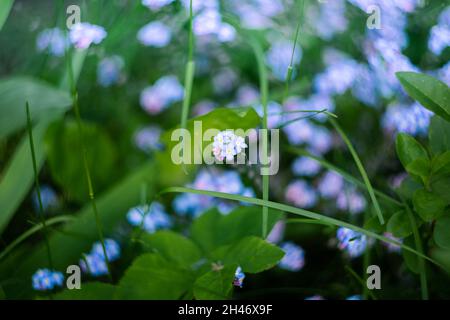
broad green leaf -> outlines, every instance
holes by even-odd
[[[432,179],[431,183],[431,189],[433,193],[439,196],[444,200],[446,201],[447,205],[450,205],[450,192],[447,190],[450,190],[450,175],[442,175]]]
[[[185,293],[191,289],[195,277],[185,269],[178,267],[173,263],[168,261],[158,254],[148,253],[137,258],[125,273],[118,286],[117,295],[118,299],[137,300],[173,300],[182,298]]]
[[[437,154],[445,152],[450,150],[450,123],[435,115],[431,120],[429,131],[429,140],[431,149],[433,153]]]
[[[431,163],[428,159],[424,158],[420,158],[413,161],[406,166],[406,171],[413,177],[418,181],[420,181],[425,185],[427,185],[430,177],[432,168],[431,167]]]
[[[420,274],[420,261],[419,257],[406,250],[402,250],[402,253],[405,263],[409,270],[416,274]],[[404,244],[411,247],[415,247],[415,244],[413,236],[407,237],[409,238],[404,239]]]
[[[424,189],[421,189],[416,191],[413,197],[413,202],[415,210],[424,221],[428,222],[432,221],[436,219],[443,214],[446,206],[446,202],[442,198],[435,194]]]
[[[66,92],[53,87],[43,81],[27,77],[15,77],[0,80],[0,137],[4,137],[8,135],[16,132],[26,126],[26,118],[25,105],[28,101],[33,121],[36,122],[46,115],[58,113],[62,114],[71,106],[72,102],[70,95]]]
[[[212,255],[217,261],[221,261],[225,265],[236,265],[241,266],[244,272],[253,273],[258,273],[271,268],[277,264],[285,254],[280,248],[260,238],[253,236],[249,236],[230,245],[219,247]]]
[[[6,167],[1,173],[0,180],[0,234],[4,230],[17,209],[28,193],[34,181],[34,175],[29,140],[27,134],[25,134]],[[40,168],[44,161],[45,156],[44,149],[44,136],[48,125],[48,121],[42,121],[33,127],[33,133],[37,167]]]
[[[426,108],[450,122],[450,88],[445,83],[430,76],[423,74],[411,72],[398,72],[396,75],[408,94]]]
[[[432,165],[431,172],[433,176],[450,174],[450,151],[447,151],[434,157],[432,160]]]
[[[412,230],[410,221],[408,216],[406,212],[404,211],[400,211],[396,213],[390,218],[390,219],[387,225],[387,231],[391,233],[395,236],[400,238],[404,238],[412,234]]]
[[[179,266],[190,268],[202,258],[201,250],[189,239],[177,233],[170,231],[160,231],[150,235],[148,234],[142,236],[141,239],[144,243],[144,249],[158,253],[167,260],[172,262]]]
[[[434,230],[434,240],[438,246],[444,249],[450,250],[450,218],[449,214],[439,218],[436,222]]]
[[[421,158],[428,158],[428,154],[421,144],[412,137],[403,133],[397,134],[396,143],[396,148],[397,154],[401,162],[405,168],[409,165],[414,161]]]
[[[235,276],[236,266],[226,266],[218,270],[212,270],[204,274],[195,280],[193,291],[195,298],[198,300],[218,300],[229,299],[232,293],[234,276]]]
[[[396,190],[403,198],[408,199],[412,199],[413,196],[416,191],[422,188],[422,184],[418,182],[410,176],[407,176],[402,182],[399,188]]]
[[[379,221],[378,217],[373,216],[366,220],[366,221],[364,224],[364,228],[372,231],[377,233],[381,233],[385,230],[387,226],[385,225],[381,225]]]
[[[450,274],[450,250],[436,247],[430,251],[430,256],[434,259],[439,262],[442,267],[446,272]]]
[[[149,163],[140,167],[103,194],[96,197],[96,201],[105,236],[109,235],[115,231],[120,223],[125,222],[126,212],[132,207],[140,203],[141,186],[145,183],[148,187],[148,194],[153,194],[153,178],[155,174],[153,163]],[[49,240],[55,269],[64,270],[70,264],[77,263],[82,254],[89,251],[93,242],[98,241],[98,232],[96,226],[95,217],[89,202],[77,213],[73,216],[78,218],[73,222],[66,224],[63,228],[49,236]],[[44,242],[39,242],[31,251],[29,247],[20,247],[5,258],[0,264],[0,279],[6,279],[13,276],[28,280],[37,269],[49,266]],[[6,293],[12,298],[19,297],[32,297],[31,284],[26,292],[16,286],[4,288]]]
[[[73,289],[71,290],[67,289],[61,292],[54,295],[52,299],[59,300],[114,300],[117,288],[116,286],[107,283],[95,282],[90,283],[82,283],[80,289]]]
[[[14,3],[14,0],[4,0],[0,1],[0,32],[9,15],[11,9]]]
[[[88,200],[88,191],[86,179],[81,175],[84,171],[83,156],[77,124],[74,120],[69,120],[56,123],[50,127],[46,139],[46,146],[50,171],[55,182],[59,184],[64,190],[69,198],[77,201],[81,203]],[[100,191],[112,181],[116,158],[116,151],[112,141],[102,128],[93,124],[84,122],[83,125],[83,138],[85,142],[87,160],[95,190]]]
[[[207,253],[211,252],[214,248],[234,242],[246,236],[260,236],[262,227],[262,218],[261,211],[258,207],[252,206],[241,206],[236,209],[227,215],[221,215],[216,208],[205,213],[193,222],[191,229],[191,238]],[[278,220],[282,218],[282,212],[274,210],[269,210],[268,229],[270,231]]]

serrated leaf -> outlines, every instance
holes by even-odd
[[[167,260],[172,262],[179,266],[190,268],[202,258],[201,252],[197,245],[189,239],[177,233],[170,231],[159,231],[151,235],[147,234],[142,236],[141,239],[143,241],[145,250],[150,250],[158,253]]]
[[[420,103],[426,108],[448,121],[450,121],[450,88],[443,82],[430,76],[423,74],[411,72],[398,72],[396,75],[408,94],[414,99]]]
[[[236,266],[226,266],[218,270],[212,270],[206,273],[201,276],[195,281],[193,290],[195,298],[198,300],[221,300],[230,298],[232,293],[234,276],[235,276]]]
[[[180,299],[187,291],[191,289],[194,279],[193,275],[183,268],[178,267],[173,263],[168,261],[158,254],[148,253],[136,258],[132,265],[126,271],[118,286],[117,295],[118,299],[135,300],[171,300]]]

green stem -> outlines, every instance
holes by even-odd
[[[378,200],[376,199],[374,191],[369,179],[366,171],[356,151],[351,143],[349,139],[343,131],[335,120],[330,118],[330,121],[334,127],[346,144],[359,170],[364,182],[366,188],[369,194],[379,220],[380,224],[382,225],[385,223]]]
[[[48,259],[50,269],[53,270],[53,264],[50,246],[47,235],[48,228],[47,230],[46,220],[44,216],[44,211],[42,201],[38,176],[38,172],[37,168],[35,151],[33,138],[31,117],[28,102],[26,102],[27,125],[28,129],[30,147],[31,151],[33,170],[34,171],[35,185],[39,206],[39,217],[43,227],[42,231],[44,238]]]
[[[404,199],[404,205],[408,215],[413,232],[416,249],[419,253],[423,254],[424,252],[422,243],[414,215],[406,201]],[[421,286],[421,294],[422,300],[428,300],[429,298],[428,287],[427,282],[426,267],[425,260],[421,257],[419,257],[420,280]]]
[[[205,195],[213,197],[247,203],[260,206],[265,206],[277,210],[328,223],[340,227],[344,227],[363,234],[369,237],[401,247],[401,248],[427,260],[445,270],[444,266],[435,260],[400,242],[378,234],[376,233],[346,222],[317,213],[284,204],[251,197],[246,197],[238,195],[211,191],[194,189],[182,187],[171,187],[160,192],[159,195],[170,193],[188,193]]]
[[[268,161],[268,93],[268,81],[267,72],[264,61],[264,54],[262,49],[259,43],[255,38],[251,38],[250,42],[254,52],[257,62],[259,74],[261,98],[261,102],[263,109],[263,118],[262,125],[264,130],[264,134],[262,136],[261,147],[263,151],[263,157],[262,162],[267,165]],[[268,201],[269,197],[269,186],[270,180],[268,172],[263,172],[262,181],[262,196],[263,200]],[[265,239],[268,233],[268,207],[264,206],[262,208],[262,238]]]
[[[108,271],[108,276],[112,282],[112,277],[109,259],[107,253],[104,240],[102,224],[97,208],[93,186],[87,158],[87,151],[84,142],[82,125],[78,102],[78,94],[74,90],[73,97],[74,109],[79,133],[80,143],[82,151],[82,155],[85,174],[87,181],[89,198],[91,203],[92,209],[94,213],[98,234],[100,240],[106,263]]]

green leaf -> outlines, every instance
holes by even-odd
[[[34,181],[34,175],[30,147],[28,137],[25,134],[20,143],[3,172],[1,172],[0,183],[0,234],[4,230],[15,212],[26,196]],[[48,121],[42,121],[33,128],[37,167],[40,168],[44,161],[45,156],[43,142],[45,133],[48,126]]]
[[[63,121],[56,123],[50,127],[46,139],[46,143],[48,158],[48,162],[53,179],[57,183],[64,189],[69,198],[79,202],[84,202],[88,200],[88,192],[86,179],[80,175],[84,170],[82,158],[83,156],[77,124],[74,120]],[[100,191],[112,181],[111,177],[115,177],[111,173],[115,171],[116,151],[112,141],[102,128],[93,124],[84,122],[83,125],[83,140],[90,142],[85,144],[87,155],[88,164],[95,189]]]
[[[413,197],[413,202],[415,210],[424,221],[428,222],[432,221],[436,219],[443,214],[446,206],[446,202],[442,198],[435,194],[424,189],[421,189],[416,191]]]
[[[447,205],[450,205],[450,192],[447,191],[450,190],[450,175],[440,175],[440,176],[433,178],[430,184],[431,184],[431,190],[442,199],[446,201]]]
[[[397,134],[396,143],[396,148],[397,154],[402,164],[406,168],[414,161],[418,159],[423,158],[427,159],[428,155],[426,151],[421,144],[412,137],[403,133]]]
[[[395,236],[400,238],[404,238],[412,234],[413,230],[412,230],[410,221],[408,216],[406,212],[404,211],[400,211],[396,213],[390,218],[390,219],[387,225],[387,231],[391,233]]]
[[[117,287],[113,285],[105,283],[97,282],[88,283],[82,284],[80,289],[73,289],[71,290],[67,289],[61,292],[54,295],[52,299],[59,300],[114,300],[117,288]]]
[[[385,229],[388,226],[384,225],[381,225],[378,218],[374,216],[373,216],[366,220],[366,221],[364,224],[364,228],[372,231],[378,233],[382,233]]]
[[[429,139],[431,150],[436,154],[442,153],[450,150],[450,123],[435,115],[431,120],[429,131]]]
[[[416,191],[422,188],[422,185],[410,176],[407,176],[402,182],[399,188],[396,190],[403,198],[408,199],[412,199],[413,196]]]
[[[430,76],[424,74],[409,72],[398,72],[396,75],[408,94],[426,108],[450,122],[450,88],[445,83]]]
[[[201,276],[195,281],[193,290],[195,298],[198,300],[216,300],[229,299],[232,293],[234,276],[235,276],[236,266],[226,266],[221,269],[209,271]]]
[[[66,92],[53,87],[43,81],[27,77],[15,77],[0,80],[0,138],[12,134],[25,127],[26,123],[25,103],[29,103],[32,120],[36,122],[46,115],[58,113],[62,114],[71,106],[72,102],[70,95]]]
[[[433,236],[434,240],[438,246],[444,249],[450,250],[450,218],[449,214],[439,218],[436,222]]]
[[[171,300],[180,299],[191,288],[194,278],[192,274],[168,261],[158,254],[148,253],[137,258],[125,273],[119,284],[117,295],[119,299],[136,300],[152,299],[165,300]]]
[[[433,176],[450,174],[450,151],[448,151],[433,157],[431,165],[432,165],[431,172]]]
[[[186,268],[190,268],[202,258],[201,250],[189,239],[177,233],[170,231],[160,231],[150,235],[148,234],[142,236],[141,239],[144,243],[145,250],[151,250],[157,252],[167,260]]]
[[[241,266],[244,272],[253,273],[258,273],[271,268],[277,264],[285,254],[280,248],[260,238],[254,236],[250,236],[238,241],[233,244],[220,247],[211,255],[218,261],[220,261],[225,265],[237,265]]]
[[[413,161],[409,164],[406,166],[406,170],[411,176],[417,180],[422,182],[424,185],[428,185],[429,179],[431,175],[431,163],[428,159],[424,158],[420,158]]]
[[[229,244],[247,236],[258,236],[261,234],[262,222],[261,210],[257,207],[253,206],[240,206],[227,215],[221,215],[216,208],[205,213],[193,222],[191,229],[191,238],[207,253],[220,246]],[[278,220],[282,219],[282,212],[275,210],[269,210],[268,229],[270,231]]]
[[[1,30],[9,15],[11,9],[14,3],[14,0],[2,0],[0,3],[0,30]]]
[[[415,255],[408,251],[402,250],[402,253],[405,263],[409,270],[416,274],[420,274],[420,261],[419,257]],[[408,246],[413,247],[415,246],[414,238],[411,236],[405,239],[404,240],[404,244]]]

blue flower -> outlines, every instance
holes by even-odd
[[[115,84],[119,84],[123,78],[122,70],[124,66],[124,62],[121,56],[114,55],[114,56],[103,58],[100,62],[97,69],[97,80],[100,85],[104,87],[108,87]]]
[[[120,246],[119,245],[115,240],[111,239],[104,239],[105,248],[108,259],[111,262],[116,260],[119,259],[121,252]],[[91,252],[92,255],[97,255],[103,259],[104,259],[104,254],[102,245],[100,241],[96,241],[93,245]]]
[[[156,11],[167,5],[168,5],[175,1],[173,0],[141,0],[142,4],[147,7],[153,11]]]
[[[162,149],[163,145],[160,141],[160,137],[162,132],[161,128],[157,126],[148,126],[138,130],[134,136],[134,142],[139,149],[145,152],[149,152]]]
[[[433,113],[416,102],[411,105],[399,104],[393,104],[389,105],[382,119],[382,124],[385,130],[389,132],[396,132],[407,133],[416,136],[422,136],[427,134],[431,118]]]
[[[183,87],[179,82],[176,76],[170,75],[161,78],[152,86],[147,87],[141,92],[140,99],[140,103],[143,109],[147,112],[152,115],[160,113],[174,103],[182,100],[184,95],[184,91]]]
[[[160,48],[164,47],[168,45],[171,39],[171,32],[170,28],[163,23],[158,21],[156,21],[148,24],[143,27],[138,31],[137,38],[142,44],[146,46],[150,46]]]
[[[70,30],[69,36],[70,40],[74,46],[78,49],[85,49],[89,47],[92,43],[97,44],[101,43],[102,41],[107,35],[106,31],[103,27],[84,22],[74,24]]]
[[[69,46],[70,42],[62,30],[58,28],[54,28],[50,29],[46,29],[40,32],[37,37],[36,41],[37,51],[41,52],[45,51],[54,56],[60,57],[64,55],[66,50]]]
[[[244,279],[245,279],[245,273],[242,272],[242,268],[240,267],[238,267],[235,272],[235,279],[234,277],[233,285],[238,287],[242,288]]]
[[[47,213],[55,209],[59,206],[59,201],[56,193],[53,188],[47,185],[42,185],[40,188],[40,194],[44,213]],[[39,213],[40,211],[40,206],[38,196],[36,190],[34,190],[31,197],[32,197],[32,202],[34,210]]]
[[[363,212],[366,208],[367,203],[365,197],[361,194],[355,190],[351,189],[352,190],[342,190],[339,194],[337,198],[336,203],[337,208],[343,211],[347,211],[352,214],[357,214]]]
[[[293,44],[288,41],[279,41],[274,42],[269,50],[266,55],[266,62],[272,71],[273,75],[279,80],[283,81],[286,80],[287,73],[291,60],[293,48]],[[296,46],[293,59],[293,68],[300,63],[302,56],[302,51],[299,46]],[[291,77],[295,77],[295,73],[293,73]]]
[[[308,11],[307,14],[308,21],[312,28],[315,30],[319,37],[325,40],[330,40],[335,34],[344,32],[348,26],[348,22],[345,15],[345,0],[333,0],[325,5],[315,6],[311,6]]]
[[[34,290],[43,291],[53,290],[56,287],[62,287],[64,279],[64,275],[60,272],[54,271],[47,269],[39,269],[33,274],[32,279],[32,286]]]
[[[317,200],[317,196],[316,192],[313,188],[309,186],[307,182],[302,180],[296,180],[288,185],[286,191],[286,200],[291,203],[298,207],[303,208],[311,208],[316,204]]]
[[[355,258],[361,256],[364,251],[366,250],[368,243],[367,237],[362,234],[347,228],[342,227],[337,230],[337,238],[339,243],[338,245],[339,249],[346,251],[351,258]]]
[[[325,298],[324,298],[320,295],[315,295],[307,297],[303,300],[312,300],[310,301],[319,300],[325,300]]]
[[[320,164],[315,160],[307,157],[299,157],[294,160],[294,161],[292,165],[292,172],[296,175],[309,177],[314,176],[318,174],[321,168]]]
[[[81,259],[80,259],[79,263],[81,268],[84,273],[88,273],[92,276],[96,277],[106,275],[108,274],[108,268],[105,260],[100,256],[96,254],[87,254]]]
[[[354,295],[347,297],[346,300],[363,300],[362,296],[360,295]]]
[[[169,229],[172,225],[172,220],[170,216],[166,213],[164,206],[160,203],[155,201],[149,207],[145,206],[140,206],[132,208],[128,211],[127,215],[127,219],[130,224],[137,227],[141,227],[142,226],[145,231],[149,233],[153,233],[161,229]]]
[[[290,271],[300,271],[304,266],[305,262],[303,249],[299,246],[291,242],[286,242],[280,245],[281,249],[285,252],[285,254],[281,261],[278,264],[280,268]]]
[[[319,182],[318,188],[320,195],[324,198],[329,199],[337,197],[341,191],[344,185],[344,181],[341,175],[331,171],[328,171],[321,179]]]

